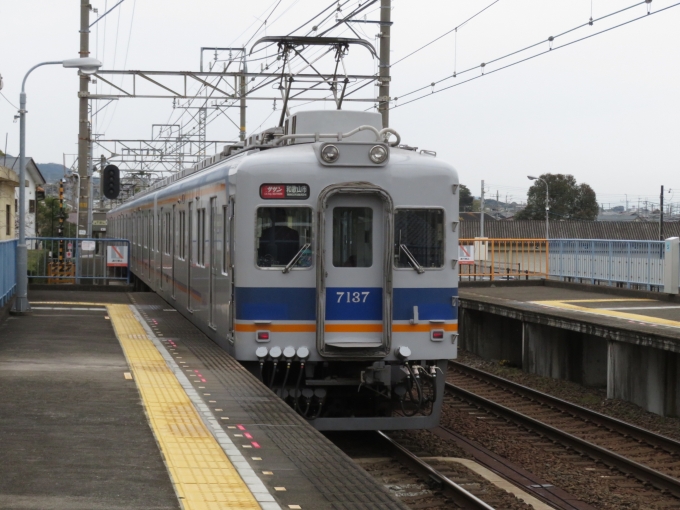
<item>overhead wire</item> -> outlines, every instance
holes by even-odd
[[[499,2],[501,0],[494,0],[493,2],[471,16],[457,26],[434,39],[391,64],[390,63],[390,67],[392,67],[399,63],[424,49],[448,35],[455,32],[459,29],[478,16]]]
[[[429,93],[391,107],[390,109],[395,109],[444,91],[464,84],[528,61],[535,58],[589,39],[640,20],[645,19],[653,15],[661,13],[678,6],[680,2],[674,4],[632,19],[583,37],[568,42],[561,45],[552,47],[536,54],[532,55],[490,71],[483,71],[487,64],[494,63],[547,42],[551,42],[559,36],[564,35],[584,26],[584,25],[571,29],[561,34],[531,45],[524,48],[499,57],[490,61],[467,69],[458,73],[459,76],[464,73],[477,69],[482,69],[482,74],[467,79],[457,83],[437,90],[433,90]],[[397,96],[400,98],[414,94],[421,91],[435,86],[454,77],[455,76],[449,76],[413,90],[407,93]],[[640,5],[648,3],[644,1],[616,12],[618,13]],[[613,13],[598,19],[603,19],[614,14]]]

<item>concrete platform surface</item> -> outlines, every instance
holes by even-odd
[[[2,455],[0,466],[0,508],[13,509],[59,510],[122,509],[179,509],[179,504],[140,401],[135,382],[124,378],[128,366],[104,306],[72,307],[67,310],[55,310],[51,305],[36,305],[32,316],[10,317],[0,324],[0,440]],[[115,294],[116,300],[129,302],[129,297]]]
[[[492,307],[502,307],[517,313],[533,314],[551,317],[553,321],[575,321],[590,325],[627,331],[636,335],[663,337],[661,341],[654,346],[665,350],[680,351],[680,302],[666,300],[662,294],[656,300],[652,293],[631,291],[614,294],[584,286],[583,290],[579,290],[577,284],[569,287],[526,285],[519,282],[512,285],[476,287],[463,287],[459,291],[463,307],[478,309]],[[564,329],[572,329],[563,324]]]
[[[404,509],[384,488],[233,359],[154,293],[66,292],[62,290],[32,290],[28,292],[34,315],[9,318],[0,324],[0,435],[5,460],[0,466],[0,508],[25,509],[229,509],[233,508],[292,509]]]

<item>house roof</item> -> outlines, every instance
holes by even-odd
[[[481,212],[460,212],[459,217],[461,222],[466,221],[475,221],[479,222],[481,217]],[[485,213],[484,219],[485,223],[488,221],[497,221],[497,219],[489,214],[490,213]]]
[[[41,185],[47,183],[39,168],[32,157],[26,157],[26,169],[32,179],[36,185]],[[2,160],[4,165],[19,174],[19,157],[2,156]]]
[[[576,221],[568,220],[550,222],[549,227],[550,239],[564,238],[585,239],[642,240],[659,240],[659,222],[623,221]],[[545,222],[538,220],[516,220],[514,221],[495,221],[485,222],[485,237],[494,238],[525,239],[545,239]],[[479,237],[480,233],[480,221],[460,221],[459,236],[464,239]],[[664,222],[664,238],[680,236],[680,222],[676,221],[670,222]]]

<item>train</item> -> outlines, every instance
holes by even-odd
[[[149,187],[107,212],[108,236],[130,240],[130,271],[138,283],[149,287],[249,370],[319,430],[380,430],[432,428],[440,421],[448,360],[457,358],[458,330],[458,223],[459,183],[456,169],[436,157],[436,153],[403,145],[396,130],[383,127],[380,113],[342,110],[302,111],[287,116],[280,126],[269,128]]]

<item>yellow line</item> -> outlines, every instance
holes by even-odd
[[[87,306],[107,306],[107,303],[80,302],[67,302],[59,301],[61,302],[53,301],[30,301],[30,304],[41,305],[64,305]]]
[[[583,299],[565,300],[561,300],[558,302],[567,303],[583,303],[612,302],[636,302],[657,301],[653,299],[639,298],[617,298],[615,299]],[[541,303],[540,301],[536,303]]]
[[[135,317],[128,305],[109,305],[107,307],[116,333],[127,359],[143,401],[148,418],[174,485],[178,497],[185,510],[198,510],[218,508],[241,509],[260,509],[260,506],[220,446],[204,424],[187,395],[157,349],[147,336],[145,330]]]
[[[564,301],[536,301],[532,303],[555,308],[570,310],[597,315],[601,315],[640,322],[676,327],[680,327],[680,322],[671,320],[644,315],[628,313],[610,310],[594,308],[590,308],[569,304]]]

